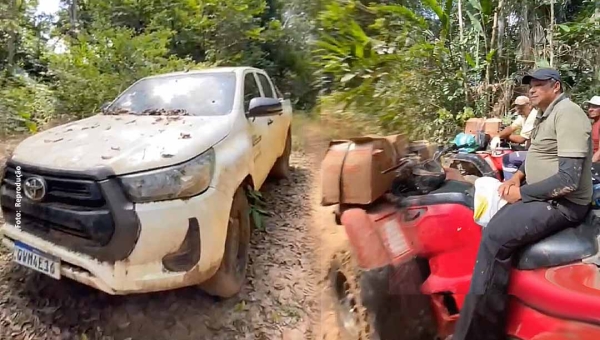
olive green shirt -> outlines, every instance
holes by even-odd
[[[592,157],[591,124],[585,112],[563,94],[552,102],[546,111],[538,113],[536,124],[532,132],[531,145],[527,154],[525,164],[526,181],[529,185],[546,179],[558,173],[559,169],[559,157],[585,158],[583,165],[583,169],[578,189],[563,196],[574,204],[587,205],[591,202],[592,194],[591,161]]]

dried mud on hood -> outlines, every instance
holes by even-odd
[[[148,170],[184,162],[200,154],[216,144],[229,134],[232,122],[232,116],[215,116],[209,117],[170,115],[165,116],[133,115],[104,115],[100,114],[88,118],[49,129],[27,138],[15,148],[13,157],[15,161],[46,168],[59,168],[64,170],[87,171],[96,167],[109,167],[116,175]]]

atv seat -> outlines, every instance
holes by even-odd
[[[459,153],[452,156],[452,163],[466,163],[472,165],[476,170],[480,172],[481,176],[483,177],[487,176],[488,177],[498,178],[498,170],[493,169],[480,155],[476,154],[467,154]]]
[[[474,187],[472,183],[456,180],[446,180],[442,186],[437,189],[432,191],[425,195],[410,196],[405,198],[400,202],[399,207],[406,207],[420,205],[451,204],[458,204],[463,205],[470,209],[474,209]]]
[[[516,268],[522,270],[531,270],[541,268],[554,267],[564,265],[597,254],[599,250],[598,245],[598,238],[600,235],[600,212],[592,210],[588,215],[583,223],[574,228],[568,228],[550,236],[536,243],[525,247],[516,258],[517,260]]]

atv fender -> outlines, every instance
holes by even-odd
[[[374,211],[369,212],[360,208],[352,208],[344,211],[341,217],[341,221],[349,241],[352,251],[356,257],[359,267],[363,270],[369,270],[383,267],[392,262],[375,224],[380,220],[385,218],[389,218],[396,213],[394,206],[388,203],[383,203],[376,207]]]

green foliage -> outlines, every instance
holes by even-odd
[[[265,230],[264,220],[264,216],[270,216],[270,213],[266,210],[268,209],[261,193],[248,185],[246,189],[246,193],[249,203],[250,207],[249,212],[253,224],[258,230],[263,231]]]
[[[554,1],[556,26],[550,24],[550,2],[538,0],[519,1],[461,0],[460,13],[458,0],[324,0],[318,1],[284,0],[64,0],[57,19],[34,16],[38,0],[12,0],[0,2],[0,83],[0,122],[5,133],[16,129],[33,131],[57,114],[68,113],[75,119],[94,113],[103,102],[111,100],[121,91],[143,76],[195,67],[248,65],[263,68],[271,75],[282,93],[290,92],[296,110],[310,110],[317,102],[318,93],[326,81],[332,93],[318,101],[324,113],[344,110],[343,119],[360,122],[369,131],[407,133],[413,138],[427,138],[443,141],[461,128],[467,118],[473,116],[505,116],[512,99],[527,90],[517,83],[524,72],[536,66],[553,65],[562,71],[570,96],[579,103],[600,92],[600,55],[598,51],[600,24],[595,3],[584,0],[571,0],[567,5]],[[59,39],[66,47],[64,54],[51,51],[47,44],[49,38]]]
[[[599,27],[598,19],[591,18],[593,11],[577,0],[568,8],[554,5],[558,24],[551,47],[547,36],[540,36],[549,25],[549,4],[541,4],[536,0],[523,3],[507,0],[502,2],[487,0],[461,0],[462,13],[458,13],[458,1],[433,0],[372,3],[368,6],[357,0],[327,0],[318,16],[320,30],[314,51],[315,63],[332,81],[332,94],[322,101],[339,104],[362,122],[377,121],[380,132],[405,132],[411,137],[445,141],[461,130],[469,117],[491,116],[506,117],[511,103],[515,96],[525,93],[526,89],[517,83],[523,73],[550,60],[550,54],[554,57],[554,66],[561,70],[574,100],[581,102],[600,91],[600,61],[598,53]],[[576,22],[564,22],[565,18],[576,18]],[[330,114],[336,110],[325,108],[323,112]]]
[[[52,117],[55,101],[52,91],[45,85],[37,82],[27,77],[28,76],[22,76],[0,77],[0,135],[4,135],[12,132],[28,132],[33,133],[37,132],[39,126],[45,124]]]
[[[56,80],[53,85],[57,97],[60,103],[59,111],[77,114],[82,117],[95,113],[103,102],[112,100],[135,81],[145,76],[198,67],[189,60],[181,59],[169,54],[168,45],[173,35],[173,31],[161,30],[137,34],[132,29],[120,27],[111,27],[96,21],[87,31],[80,34],[70,42],[66,53],[51,55],[50,60],[51,71]]]
[[[260,0],[94,0],[62,1],[62,7],[56,18],[35,17],[36,0],[11,0],[0,4],[0,69],[8,71],[3,77],[4,87],[1,94],[5,97],[0,115],[4,130],[11,131],[29,125],[32,131],[40,112],[39,106],[32,112],[33,99],[39,93],[40,99],[35,101],[36,105],[47,99],[47,107],[42,110],[44,115],[65,114],[78,118],[93,114],[103,102],[112,100],[116,95],[141,77],[172,71],[211,66],[252,66],[264,69],[272,76],[281,93],[291,92],[296,108],[309,108],[314,104],[317,92],[313,84],[313,68],[310,62],[307,38],[314,28],[307,13],[316,11],[300,1]],[[17,70],[23,70],[37,87],[27,86],[16,80]],[[47,42],[51,37],[65,46],[64,54],[51,51]]]

